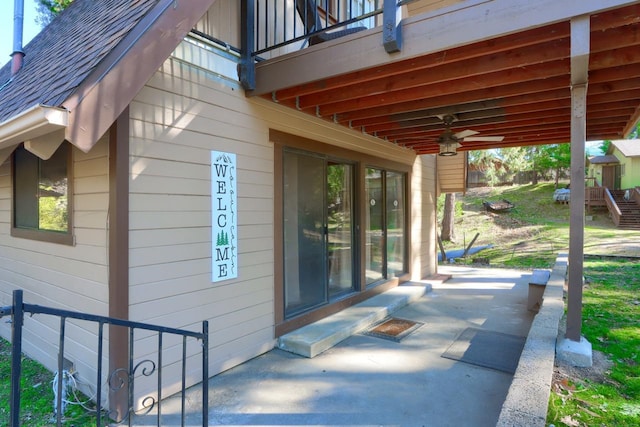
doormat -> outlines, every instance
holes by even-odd
[[[524,337],[491,331],[482,330],[474,328],[468,328],[463,331],[442,355],[442,357],[496,370],[512,374],[515,373],[526,338]]]
[[[422,323],[409,320],[391,317],[386,319],[370,328],[363,333],[366,335],[386,339],[398,342],[424,324]]]

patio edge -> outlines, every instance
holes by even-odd
[[[568,254],[559,254],[557,258],[546,287],[542,306],[533,321],[513,379],[496,425],[500,427],[525,425],[533,427],[538,426],[545,426],[555,359],[555,350],[559,324],[564,312],[563,290],[568,262]]]

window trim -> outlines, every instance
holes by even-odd
[[[73,205],[73,147],[69,144],[68,148],[67,167],[67,203],[68,215],[67,232],[40,230],[17,227],[15,225],[15,166],[15,150],[12,155],[11,160],[11,170],[10,174],[11,184],[11,236],[13,237],[72,246],[75,244],[73,230],[73,214],[74,210]],[[66,141],[61,144],[68,144]]]

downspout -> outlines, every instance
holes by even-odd
[[[25,54],[23,50],[23,32],[24,10],[24,0],[14,0],[14,23],[13,46],[11,73],[13,77],[22,67]]]

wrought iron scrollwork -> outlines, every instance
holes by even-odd
[[[142,375],[148,377],[152,376],[156,371],[156,364],[153,360],[145,359],[136,364],[130,374],[126,368],[120,368],[116,369],[109,375],[108,384],[110,389],[114,392],[120,391],[126,387],[129,394],[128,402],[132,402],[133,385],[135,381],[135,377],[138,372]],[[109,414],[112,420],[117,424],[122,424],[130,418],[134,416],[143,416],[149,414],[156,406],[158,402],[155,397],[149,395],[142,399],[140,408],[137,410],[132,404],[121,418],[117,418],[117,414],[110,412]]]

